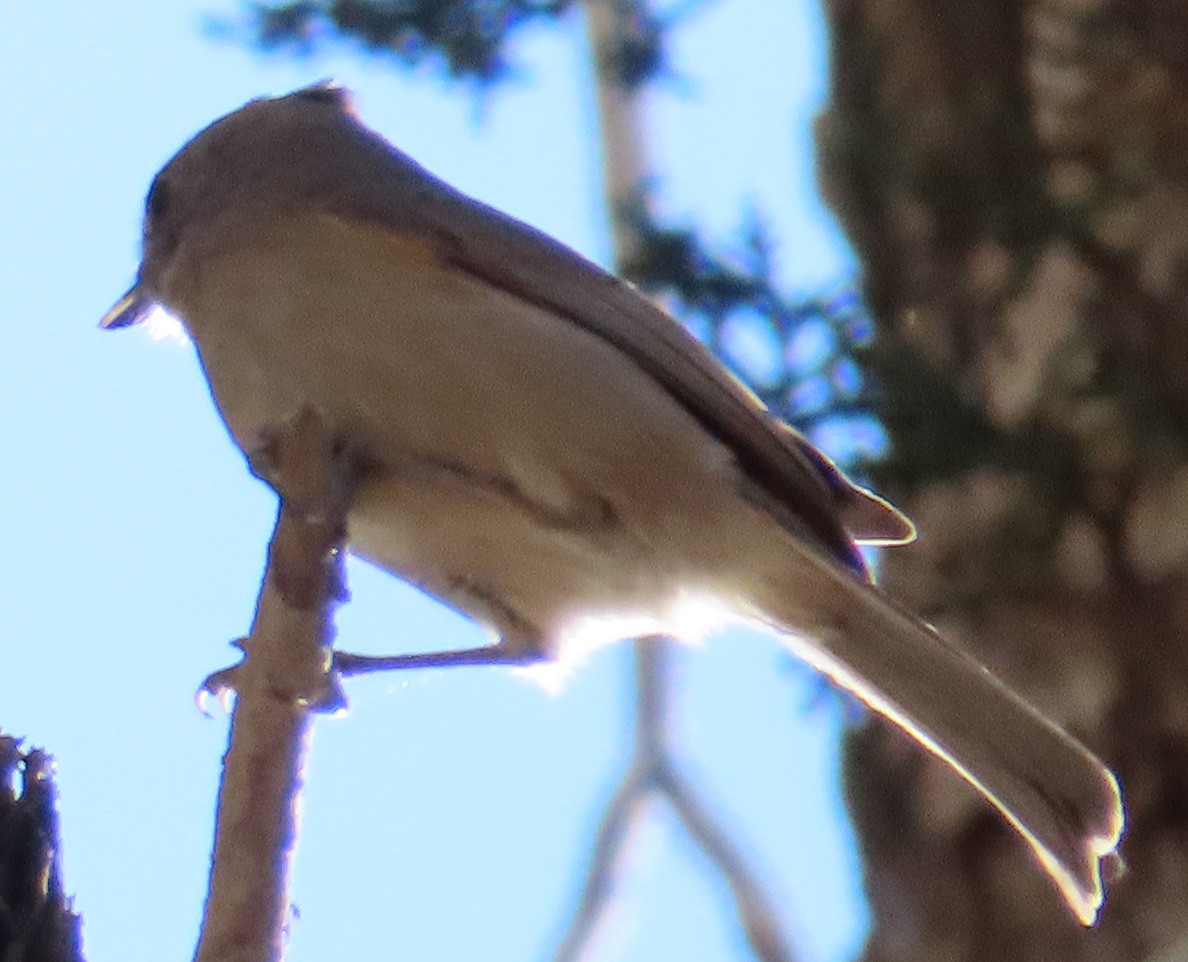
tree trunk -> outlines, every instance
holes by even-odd
[[[1099,926],[1081,930],[1019,839],[960,782],[882,723],[870,720],[850,736],[846,747],[847,795],[864,855],[874,926],[863,957],[870,962],[1156,960],[1188,935],[1188,7],[1182,0],[999,0],[828,0],[833,49],[832,100],[817,129],[821,181],[864,264],[866,293],[881,333],[872,361],[894,452],[876,480],[921,526],[919,544],[885,554],[881,578],[890,590],[974,650],[1012,684],[1101,755],[1122,780],[1128,813],[1125,874],[1112,882]]]

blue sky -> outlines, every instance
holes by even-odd
[[[600,200],[591,93],[578,24],[537,32],[516,47],[523,75],[482,105],[427,73],[409,75],[347,54],[296,62],[264,58],[205,36],[203,15],[231,12],[230,0],[145,4],[120,1],[10,6],[0,30],[0,62],[8,76],[0,162],[2,345],[0,349],[0,494],[8,549],[0,559],[0,616],[10,671],[0,678],[0,724],[58,758],[67,886],[78,895],[90,959],[186,958],[192,950],[205,885],[225,718],[203,718],[191,699],[201,678],[234,659],[227,642],[248,629],[275,503],[224,435],[189,346],[134,333],[101,334],[95,322],[133,276],[143,195],[153,173],[197,129],[248,99],[333,76],[356,89],[363,117],[444,178],[604,261],[609,245]],[[626,757],[629,659],[624,648],[601,651],[556,697],[502,670],[468,669],[352,681],[350,715],[317,723],[297,863],[292,960],[483,957],[491,962],[546,958],[575,894],[591,831]],[[830,962],[851,956],[864,927],[854,856],[839,805],[834,748],[841,714],[770,640],[730,630],[683,654],[678,675],[682,743],[690,772],[754,858],[806,959]],[[683,79],[651,105],[664,209],[727,233],[738,225],[741,204],[760,203],[773,225],[788,290],[815,291],[845,279],[853,264],[814,195],[809,123],[824,90],[825,53],[817,9],[758,0],[718,0],[674,36],[673,63]],[[745,959],[721,890],[666,816],[656,816],[633,851],[615,921],[601,946],[600,959]],[[351,565],[352,600],[337,620],[343,647],[380,652],[474,645],[482,636],[463,620],[361,563]]]

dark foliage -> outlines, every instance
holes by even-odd
[[[846,466],[861,471],[884,455],[886,439],[874,413],[878,397],[863,369],[873,349],[873,326],[860,297],[852,288],[842,288],[828,296],[792,299],[777,288],[769,238],[758,215],[749,215],[735,243],[710,243],[694,227],[661,225],[654,220],[642,200],[621,213],[631,225],[637,251],[623,269],[626,276],[648,293],[669,298],[668,304],[696,335],[778,414],[800,428]]]
[[[248,2],[244,7],[240,21],[217,21],[216,32],[245,39],[267,51],[281,50],[306,56],[334,42],[351,41],[370,54],[391,56],[403,66],[417,66],[427,63],[443,68],[450,77],[487,84],[505,76],[509,72],[508,46],[511,36],[529,24],[556,19],[572,7],[576,0],[296,0],[286,3]]]
[[[442,69],[452,79],[471,81],[484,88],[511,75],[513,64],[510,46],[523,28],[556,20],[577,6],[577,0],[293,0],[281,3],[246,0],[238,18],[213,18],[210,25],[214,35],[240,40],[265,50],[310,55],[333,43],[354,43],[367,54],[392,57],[403,67],[427,65]],[[631,0],[618,0],[630,24],[620,48],[602,52],[625,88],[635,88],[670,73],[664,48],[668,29],[701,2],[697,0],[664,18]]]
[[[82,959],[79,917],[72,912],[62,890],[52,762],[41,750],[24,751],[17,739],[0,734],[0,957],[7,962],[74,962]]]

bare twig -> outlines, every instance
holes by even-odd
[[[651,637],[635,641],[635,676],[637,684],[635,695],[635,750],[631,765],[609,802],[596,835],[581,896],[570,924],[554,957],[556,962],[578,962],[593,944],[599,924],[608,913],[621,858],[640,822],[664,757],[664,734],[667,723],[667,691],[660,662],[664,657],[665,638]]]
[[[610,211],[614,261],[620,266],[633,260],[638,241],[629,219],[621,215],[646,194],[651,164],[644,143],[643,100],[645,88],[626,84],[621,74],[622,51],[631,47],[640,21],[634,15],[637,0],[586,0],[585,15],[588,41],[595,70],[600,142],[602,146],[603,192]]]
[[[306,409],[282,428],[254,466],[280,491],[281,501],[251,634],[242,644],[247,657],[234,670],[235,706],[220,795],[210,887],[196,958],[198,962],[273,962],[283,956],[289,896],[289,867],[296,837],[296,813],[312,711],[342,701],[328,673],[333,607],[342,592],[340,562],[346,514],[355,480],[353,467],[336,449],[316,413]]]
[[[670,736],[670,675],[667,668],[673,642],[664,637],[648,637],[635,642],[635,750],[626,775],[609,801],[590,857],[582,893],[570,923],[554,956],[554,962],[576,962],[589,956],[601,924],[610,913],[618,869],[650,802],[668,802],[693,842],[729,886],[734,898],[735,910],[752,953],[761,962],[795,962],[797,957],[781,929],[777,916],[740,853],[697,796],[695,789],[677,773]]]
[[[781,927],[777,915],[745,860],[728,835],[698,798],[692,787],[681,778],[670,762],[661,768],[658,792],[666,797],[695,844],[704,854],[732,892],[735,911],[752,952],[762,962],[793,962],[797,957]]]
[[[576,962],[584,958],[593,945],[600,924],[608,915],[621,858],[640,819],[648,791],[645,773],[633,767],[627,774],[609,802],[595,838],[582,892],[572,919],[554,955],[554,962]]]

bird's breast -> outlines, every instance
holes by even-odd
[[[309,214],[257,227],[239,243],[208,253],[170,306],[183,318],[197,345],[216,403],[235,440],[247,451],[259,443],[262,431],[307,404],[317,405],[335,425],[381,461],[427,460],[463,466],[477,475],[504,478],[531,499],[565,514],[588,499],[574,484],[616,503],[626,497],[646,509],[664,507],[681,488],[722,470],[730,458],[699,424],[629,357],[582,327],[445,263],[425,240],[325,214]]]

